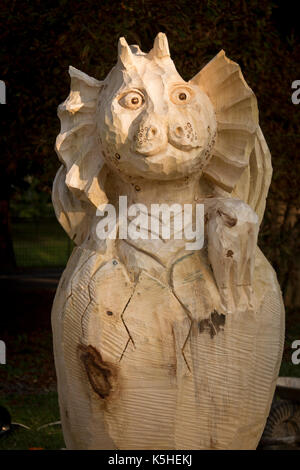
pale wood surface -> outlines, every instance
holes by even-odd
[[[238,65],[228,59],[222,51],[189,82],[183,82],[171,59],[166,37],[160,33],[148,55],[120,38],[118,61],[106,79],[100,82],[70,66],[71,93],[58,112],[62,127],[56,143],[56,150],[62,163],[53,185],[53,202],[58,220],[77,245],[60,280],[52,311],[54,349],[62,424],[67,447],[71,449],[254,449],[261,436],[269,410],[281,361],[284,333],[284,309],[276,274],[257,246],[257,237],[272,173],[270,154],[259,126],[256,98],[244,79]],[[117,205],[118,195],[127,195],[129,204],[142,203],[149,209],[152,203],[205,204],[205,244],[201,250],[186,250],[186,240],[134,239],[99,240],[96,235],[96,208],[108,202]]]

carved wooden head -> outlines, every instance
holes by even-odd
[[[123,37],[119,40],[118,59],[117,64],[103,81],[97,80],[70,66],[71,88],[69,96],[57,109],[61,122],[61,130],[56,141],[56,150],[62,165],[55,180],[53,190],[53,203],[59,220],[69,234],[73,233],[72,213],[76,214],[76,223],[82,214],[82,222],[87,213],[92,214],[96,207],[107,202],[105,179],[108,172],[114,172],[121,177],[142,177],[153,180],[175,179],[191,174],[196,174],[209,180],[213,186],[245,201],[262,217],[271,176],[270,154],[258,124],[258,110],[255,95],[245,81],[239,66],[227,58],[224,51],[220,51],[197,75],[187,82],[179,75],[171,58],[166,35],[159,33],[150,52],[144,54],[137,45],[129,46]]]
[[[154,42],[153,49],[146,55],[136,46],[128,46],[124,38],[119,39],[119,53],[118,62],[103,83],[103,89],[100,95],[97,113],[97,125],[103,148],[103,155],[109,166],[118,168],[119,172],[134,176],[142,176],[148,179],[169,179],[181,177],[201,170],[209,161],[216,134],[217,124],[213,105],[205,92],[193,81],[185,82],[178,73],[170,56],[167,38],[160,32]]]

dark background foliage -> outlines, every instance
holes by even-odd
[[[297,283],[299,259],[299,193],[300,165],[298,156],[299,138],[298,116],[300,107],[293,105],[291,99],[293,81],[300,78],[299,63],[300,53],[295,2],[256,0],[247,1],[219,0],[177,0],[151,1],[147,0],[115,1],[111,0],[93,1],[40,0],[24,1],[2,0],[0,10],[0,53],[1,79],[7,83],[7,105],[1,107],[0,208],[3,229],[0,237],[1,259],[7,269],[12,262],[8,231],[9,210],[34,181],[36,192],[50,195],[52,182],[59,163],[53,149],[56,136],[60,128],[56,112],[57,105],[65,99],[69,91],[69,77],[67,71],[70,64],[99,79],[103,79],[116,61],[118,37],[125,36],[129,44],[139,44],[145,52],[151,48],[155,35],[160,31],[167,33],[173,60],[183,78],[188,79],[198,72],[220,49],[224,49],[229,57],[240,64],[246,80],[258,98],[261,126],[272,154],[274,171],[265,218],[260,235],[260,245],[277,270],[287,305],[294,307],[300,304]]]

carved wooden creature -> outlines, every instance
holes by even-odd
[[[136,46],[129,46],[122,37],[119,41],[118,61],[104,81],[99,81],[70,66],[71,88],[69,97],[59,107],[61,131],[57,138],[56,150],[62,165],[54,181],[53,202],[58,220],[77,245],[61,278],[53,306],[52,320],[61,417],[66,444],[69,449],[254,449],[260,439],[269,411],[281,360],[284,332],[284,308],[275,272],[257,246],[258,227],[263,215],[272,172],[270,154],[259,126],[256,98],[244,79],[238,65],[227,58],[223,50],[187,83],[181,78],[171,60],[166,35],[159,33],[150,52],[146,55]],[[119,236],[98,237],[99,210],[109,204],[116,208],[116,231],[120,233],[133,214],[121,222],[118,196],[127,196],[128,207],[137,203],[153,219],[150,209],[152,204],[189,204],[195,213],[198,204],[205,204],[205,242],[201,249],[187,249],[187,239],[172,237],[168,240],[153,232],[153,225],[149,224],[149,237]]]

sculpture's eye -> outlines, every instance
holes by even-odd
[[[136,91],[131,91],[124,94],[123,94],[119,100],[119,104],[123,107],[129,109],[135,110],[139,108],[143,105],[145,101],[144,97],[140,92]]]
[[[187,87],[183,86],[178,86],[180,87],[177,87],[172,91],[170,95],[171,101],[175,104],[187,104],[191,99],[193,95],[193,93],[191,89]]]

